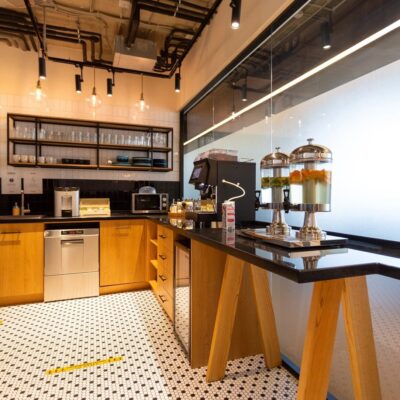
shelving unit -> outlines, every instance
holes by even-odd
[[[173,170],[173,128],[136,125],[45,117],[17,114],[7,114],[7,164],[16,167],[25,167],[89,169],[167,172]],[[149,165],[127,165],[117,162],[117,155],[128,156],[128,161],[145,164],[146,161],[141,162],[138,158],[146,159]],[[34,162],[21,162],[14,159],[13,155],[24,155],[33,156]],[[47,156],[51,160],[43,162],[38,158]],[[154,160],[161,162],[166,167],[154,165]],[[90,160],[88,165],[79,160]],[[72,161],[63,163],[62,159]],[[56,153],[52,160],[52,153]]]

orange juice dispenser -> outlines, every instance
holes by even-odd
[[[303,227],[298,231],[296,235],[299,239],[312,240],[325,239],[326,235],[318,226],[316,220],[316,212],[327,212],[331,211],[331,199],[332,153],[327,147],[313,143],[313,139],[308,139],[308,144],[296,148],[290,155],[290,200],[293,206],[298,210],[305,211],[305,215]]]
[[[284,190],[289,188],[289,173],[290,157],[286,153],[280,152],[280,148],[278,146],[275,151],[267,155],[262,159],[260,164],[261,184],[261,200],[263,204],[263,208],[272,209],[273,211],[272,223],[267,228],[267,233],[271,235],[281,235],[286,236],[290,234],[290,228],[286,223],[284,217]]]

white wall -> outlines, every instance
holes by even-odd
[[[316,141],[329,147],[333,153],[333,170],[332,213],[318,214],[319,223],[324,229],[400,241],[400,190],[398,181],[400,136],[398,132],[398,119],[400,99],[400,60],[384,67],[272,117],[272,136],[271,131],[271,119],[261,121],[205,146],[184,155],[184,180],[188,182],[194,159],[198,153],[210,148],[239,149],[239,157],[252,158],[258,163],[265,154],[270,153],[276,145],[288,152],[305,143],[308,137],[314,137]],[[400,368],[400,281],[371,275],[368,281],[383,400],[396,400],[400,398]],[[312,286],[308,284],[299,285],[281,277],[271,274],[271,287],[282,351],[293,361],[300,365]],[[337,398],[346,400],[353,398],[348,358],[342,317],[340,317],[335,346],[330,384],[330,390]],[[287,219],[290,224],[301,225],[303,213],[291,212]],[[185,183],[185,197],[198,196],[192,186]],[[269,220],[271,211],[258,211],[257,220]],[[260,180],[257,172],[258,189]]]

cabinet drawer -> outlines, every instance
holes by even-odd
[[[162,247],[163,247],[171,249],[173,248],[174,235],[173,231],[158,224],[157,231],[158,245]]]
[[[174,278],[173,269],[174,262],[173,257],[173,253],[168,251],[164,251],[161,247],[158,254],[158,280],[162,285],[163,287],[168,293],[171,297],[173,294],[173,282]]]
[[[156,294],[159,301],[162,306],[171,320],[173,321],[173,303],[172,298],[166,291],[161,288],[161,289],[158,290],[157,294]]]

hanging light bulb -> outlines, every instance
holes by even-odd
[[[98,108],[102,103],[102,101],[98,95],[97,96],[96,85],[96,76],[95,72],[96,72],[95,68],[93,68],[94,73],[93,76],[93,87],[92,92],[90,97],[86,99],[86,100],[90,106],[94,109]]]
[[[241,4],[241,0],[231,0],[230,7],[232,8],[231,27],[231,28],[235,30],[239,29],[240,25]]]
[[[43,94],[41,86],[40,79],[38,79],[35,92],[35,97],[37,101],[41,101],[43,97]]]
[[[92,90],[91,101],[92,106],[95,107],[96,107],[97,103],[97,98],[95,85]]]
[[[143,112],[147,109],[149,109],[149,105],[145,102],[144,98],[143,83],[143,74],[141,74],[141,92],[139,101],[136,105],[139,109],[142,113]]]

